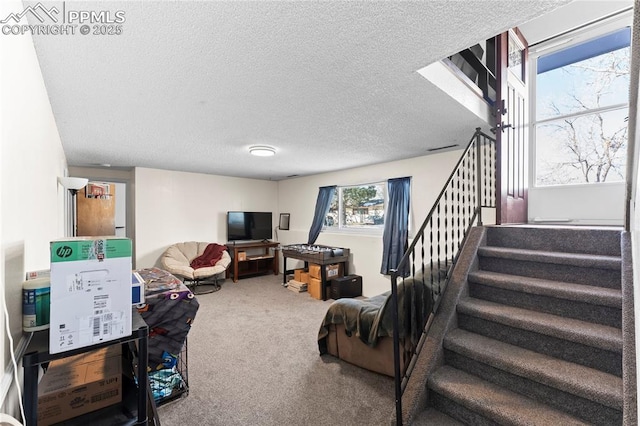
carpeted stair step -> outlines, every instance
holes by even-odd
[[[464,298],[457,304],[458,327],[465,330],[567,361],[583,365],[622,377],[622,331],[618,328],[558,316],[505,305],[474,298]]]
[[[604,229],[571,227],[571,228],[554,227],[498,226],[489,226],[487,230],[487,245],[492,246],[547,251],[594,254],[598,255],[621,256],[621,246],[620,241],[622,229]]]
[[[620,328],[622,324],[622,292],[618,289],[554,281],[480,270],[469,274],[468,278],[470,295],[476,298],[489,300],[496,302],[588,321]]]
[[[464,424],[441,412],[432,407],[430,407],[423,411],[415,418],[411,424],[413,426],[464,426]]]
[[[566,412],[594,424],[610,425],[622,423],[622,379],[614,375],[532,351],[460,329],[455,329],[446,335],[444,342],[446,364],[470,373],[495,384]]]
[[[491,383],[452,367],[444,366],[436,370],[429,379],[428,384],[430,398],[436,409],[469,425],[493,425],[497,424],[514,425],[547,426],[552,425],[575,426],[581,426],[589,424],[575,417],[546,405]]]
[[[487,246],[478,248],[479,267],[483,270],[521,276],[611,288],[621,288],[621,258],[616,256],[597,255],[574,253],[566,253],[521,249]]]

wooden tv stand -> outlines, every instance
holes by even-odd
[[[279,247],[279,242],[250,242],[248,243],[228,243],[227,248],[232,258],[232,267],[227,269],[226,277],[229,278],[232,274],[233,282],[237,282],[239,278],[244,276],[264,274],[269,272],[273,272],[275,276],[279,274],[279,266],[278,257],[275,253],[271,253],[270,250]],[[257,251],[262,251],[257,254],[246,253],[250,250]],[[242,260],[239,259],[239,253],[244,253],[245,258]]]

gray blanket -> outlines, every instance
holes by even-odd
[[[321,354],[327,353],[326,339],[331,324],[343,324],[348,336],[355,334],[361,341],[374,348],[380,336],[393,336],[392,302],[391,291],[376,296],[364,299],[354,299],[346,298],[340,299],[331,304],[321,325],[318,335],[318,346]],[[425,284],[421,278],[407,278],[399,282],[398,289],[399,324],[400,338],[409,338],[414,346],[417,343],[432,307],[432,300],[429,285]]]

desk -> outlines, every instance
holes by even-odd
[[[148,327],[136,309],[132,309],[132,334],[115,340],[56,354],[49,354],[49,330],[35,332],[29,344],[23,357],[24,375],[24,389],[23,400],[27,426],[37,426],[38,398],[38,371],[41,364],[117,344],[126,345],[133,353],[138,352],[134,360],[134,365],[137,377],[137,396],[123,385],[123,399],[122,403],[70,419],[64,424],[95,425],[100,424],[99,419],[105,424],[114,425],[114,418],[122,417],[124,412],[137,411],[137,421],[132,424],[129,418],[125,424],[148,425],[147,411],[148,383],[147,369],[148,341]],[[132,407],[127,405],[135,400]],[[137,340],[137,349],[134,347]]]
[[[286,284],[287,278],[287,274],[291,274],[295,270],[287,270],[287,259],[290,258],[304,261],[306,269],[309,263],[317,264],[322,266],[332,264],[343,264],[343,275],[348,275],[348,266],[350,251],[348,248],[342,248],[317,245],[310,246],[299,244],[285,246],[282,248],[283,260],[283,284]],[[321,267],[322,300],[327,300],[329,295],[328,288],[330,284],[326,279],[326,268]]]

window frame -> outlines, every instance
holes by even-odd
[[[626,27],[632,28],[633,22],[633,10],[627,10],[615,15],[577,29],[543,41],[529,48],[529,67],[530,71],[529,92],[529,109],[530,113],[529,138],[530,143],[529,154],[529,180],[531,188],[570,187],[590,185],[599,185],[618,184],[622,182],[582,182],[562,184],[537,184],[537,129],[539,125],[567,118],[577,117],[629,108],[629,102],[621,103],[579,112],[541,119],[537,120],[537,65],[539,57],[551,54],[608,34]]]
[[[343,210],[343,200],[342,193],[343,189],[357,187],[366,187],[374,185],[378,185],[382,186],[384,204],[383,215],[386,217],[388,202],[388,189],[387,180],[373,182],[356,184],[338,185],[336,187],[336,191],[334,196],[338,198],[338,207],[337,211],[338,219],[337,223],[332,226],[323,225],[321,232],[351,234],[356,234],[374,236],[382,236],[384,229],[384,223],[379,225],[365,225],[357,227],[349,226],[342,224]]]

